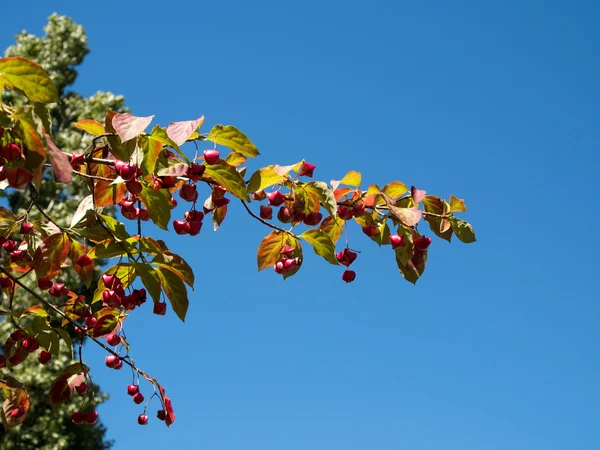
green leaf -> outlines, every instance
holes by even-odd
[[[248,159],[243,155],[239,153],[235,152],[231,152],[226,158],[225,161],[229,164],[237,167],[238,166],[245,163]]]
[[[57,328],[53,328],[53,329],[63,341],[67,346],[68,351],[71,356],[73,355],[73,345],[72,340],[69,334],[64,328],[58,327]]]
[[[123,256],[130,254],[136,255],[138,251],[136,245],[139,240],[139,236],[134,236],[126,240],[116,241],[112,238],[98,243],[87,254],[92,258],[111,258]]]
[[[335,245],[327,233],[318,229],[309,229],[299,236],[312,245],[315,253],[320,256],[333,265],[339,265],[335,255]]]
[[[139,195],[139,198],[148,210],[149,215],[153,222],[162,229],[167,230],[171,215],[171,205],[170,194],[165,190],[161,190],[155,191],[144,186],[142,191]]]
[[[37,168],[45,162],[46,158],[46,150],[41,136],[37,129],[32,113],[32,108],[29,106],[25,106],[20,108],[12,114],[11,118],[17,121],[22,131],[23,142],[29,151],[27,153],[25,166],[29,169]]]
[[[361,173],[354,171],[349,171],[342,179],[338,181],[332,179],[330,183],[335,191],[341,184],[347,185],[358,188],[360,186],[361,178]]]
[[[187,290],[181,279],[172,272],[158,267],[155,271],[161,283],[162,288],[171,303],[173,309],[181,321],[185,322],[185,318],[189,304]]]
[[[6,86],[10,88],[16,88],[23,92],[31,101],[44,103],[59,102],[59,97],[56,87],[48,75],[41,66],[34,62],[19,56],[0,58],[0,91],[2,86]]]
[[[163,143],[158,140],[152,138],[152,136],[143,136],[141,139],[141,144],[143,152],[144,157],[141,166],[143,171],[148,174],[153,173],[155,169],[158,158],[160,154],[163,150]]]
[[[257,252],[257,258],[258,270],[260,271],[273,266],[281,257],[280,251],[288,241],[288,234],[275,230],[268,234],[260,243]]]
[[[381,191],[388,196],[393,199],[399,198],[403,195],[408,192],[408,189],[404,183],[397,181],[393,181],[383,187]]]
[[[2,382],[5,397],[0,414],[5,431],[9,430],[22,423],[27,418],[27,414],[29,410],[30,402],[29,395],[26,389],[20,388],[9,388]],[[25,413],[19,417],[13,417],[11,412],[18,407],[22,408]]]
[[[103,125],[99,122],[95,120],[90,119],[86,119],[75,123],[74,125],[75,127],[95,136],[99,136],[105,134],[105,130]]]
[[[250,178],[247,189],[247,192],[250,193],[258,191],[282,182],[285,178],[279,173],[274,169],[274,166],[270,166],[268,167],[262,168],[256,171]]]
[[[425,215],[425,219],[429,224],[430,228],[437,236],[450,242],[452,237],[453,232],[449,221],[440,217],[428,215]],[[432,196],[426,196],[422,201],[426,212],[428,212],[440,215],[445,215],[450,207],[445,201],[438,197]]]
[[[65,233],[60,232],[51,235],[44,239],[35,252],[33,258],[33,265],[38,279],[46,277],[51,279],[60,273],[62,264],[68,256],[70,247],[70,241],[68,237]]]
[[[463,199],[458,198],[451,194],[450,199],[450,212],[466,212],[467,208]]]
[[[398,267],[401,273],[406,280],[414,284],[416,284],[417,281],[423,273],[425,269],[427,257],[427,251],[423,252],[416,252],[408,262],[407,264],[403,264],[397,257],[396,260]]]
[[[148,264],[138,263],[133,263],[136,270],[136,272],[141,279],[144,286],[154,302],[159,302],[161,294],[161,284],[160,279],[155,269]]]
[[[240,199],[249,201],[249,197],[246,188],[245,181],[236,168],[222,160],[214,165],[206,165],[205,175],[209,176],[215,180],[219,184],[224,187],[233,195]]]
[[[246,135],[236,128],[231,126],[216,125],[210,132],[206,139],[217,144],[225,146],[238,153],[240,153],[248,157],[254,158],[260,154],[256,146],[248,139]]]
[[[137,117],[129,113],[116,113],[112,119],[112,125],[123,143],[135,138],[149,126],[155,116]]]
[[[6,208],[0,206],[0,235],[4,237],[8,236],[13,228],[14,228],[17,220],[17,217],[11,211]]]
[[[227,214],[228,209],[227,205],[224,205],[224,206],[213,209],[212,212],[213,225],[214,231],[217,231],[220,226],[224,220]]]
[[[476,241],[474,230],[471,224],[465,221],[459,219],[455,217],[448,217],[450,222],[453,230],[456,235],[462,242],[467,243],[472,243]]]
[[[94,325],[92,332],[92,336],[97,338],[106,336],[114,332],[120,324],[120,314],[118,310],[110,308],[105,308],[97,314],[97,320]],[[101,312],[105,310],[109,312],[103,313]]]
[[[170,271],[174,273],[179,278],[193,288],[194,282],[194,274],[192,269],[182,257],[169,251],[163,251],[162,253],[156,254],[155,258],[151,262],[151,263]]]
[[[310,192],[316,194],[320,201],[323,207],[327,210],[331,217],[336,218],[337,214],[337,203],[334,196],[333,191],[329,188],[325,182],[319,181],[315,181],[304,184],[303,187]]]
[[[204,116],[202,116],[195,120],[176,122],[171,122],[167,128],[166,132],[169,138],[177,145],[183,145],[197,129],[201,126],[204,121]]]

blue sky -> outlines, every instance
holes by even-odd
[[[137,363],[165,384],[176,408],[177,421],[169,431],[151,417],[151,426],[136,426],[139,409],[124,392],[129,375],[103,368],[103,354],[88,346],[87,358],[111,400],[99,410],[117,448],[234,450],[240,449],[507,450],[596,449],[600,447],[599,337],[600,308],[596,292],[599,214],[592,200],[598,197],[600,90],[598,3],[590,1],[429,1],[179,2],[68,2],[10,2],[3,7],[0,47],[5,48],[22,27],[39,34],[51,11],[69,15],[86,27],[92,52],[81,69],[76,89],[88,95],[100,89],[124,94],[134,115],[155,115],[160,124],[206,115],[206,124],[236,124],[257,144],[263,156],[251,168],[305,159],[317,165],[315,175],[325,180],[342,177],[349,169],[361,170],[365,184],[400,180],[446,198],[451,194],[465,199],[469,210],[463,217],[474,225],[479,243],[471,245],[433,241],[427,271],[416,287],[403,282],[388,248],[377,249],[355,229],[350,232],[351,245],[363,251],[355,264],[358,280],[347,286],[340,279],[341,270],[308,254],[302,272],[285,282],[270,272],[256,273],[255,249],[267,230],[238,208],[216,234],[206,228],[195,238],[164,235],[171,247],[189,260],[198,277],[186,324],[141,310],[126,322]]]

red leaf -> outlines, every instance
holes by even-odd
[[[55,181],[59,183],[72,183],[72,174],[73,170],[68,155],[59,149],[48,134],[44,133],[43,135],[46,141],[48,154],[53,170]]]
[[[178,145],[182,145],[191,135],[204,121],[204,116],[192,121],[171,122],[167,129],[167,133],[168,137]]]
[[[415,203],[417,203],[421,202],[424,198],[426,194],[426,191],[417,189],[415,186],[411,186],[411,195]]]
[[[112,124],[115,130],[121,139],[122,142],[126,142],[134,138],[147,128],[155,116],[139,117],[134,116],[129,113],[116,113],[112,119]]]

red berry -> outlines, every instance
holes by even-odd
[[[81,167],[85,162],[84,154],[82,153],[72,153],[71,156],[70,163],[73,169],[77,171],[79,171]]]
[[[89,424],[95,424],[98,418],[98,413],[95,411],[89,411],[84,414],[84,418],[85,422]]]
[[[362,227],[362,230],[367,236],[372,237],[376,236],[379,234],[379,230],[378,227],[372,224],[368,225],[364,225],[366,226]]]
[[[140,220],[144,221],[148,221],[150,217],[149,218],[149,213],[147,209],[143,208],[142,208],[138,210],[137,211],[137,215]]]
[[[52,288],[50,288],[49,293],[51,295],[57,297],[61,297],[67,295],[69,291],[65,286],[64,283],[62,283],[54,282]],[[66,288],[66,292],[65,294],[65,290]]]
[[[121,281],[116,275],[112,274],[106,274],[102,275],[102,280],[107,289],[111,289],[117,291],[121,288],[122,288],[122,283]]]
[[[95,317],[90,316],[85,318],[85,323],[88,328],[93,328],[97,320]]]
[[[15,419],[21,418],[25,413],[25,411],[23,408],[19,407],[15,408],[10,412],[11,417]]]
[[[8,288],[12,287],[13,283],[11,279],[4,277],[2,278],[0,278],[0,287],[4,288]]]
[[[50,363],[52,358],[52,354],[46,351],[41,351],[38,357],[38,360],[41,364],[46,365]]]
[[[337,213],[340,218],[344,220],[348,220],[352,219],[353,216],[352,211],[349,207],[342,205],[338,207],[338,209]]]
[[[13,143],[9,143],[4,146],[0,148],[0,155],[8,161],[14,162],[20,160],[22,156],[21,150],[19,146]]]
[[[282,206],[279,210],[277,216],[278,220],[282,222],[283,223],[289,223],[293,222],[295,217],[294,210],[285,206]]]
[[[135,396],[139,391],[139,387],[140,386],[131,384],[127,386],[127,394],[131,396]]]
[[[118,363],[117,364],[114,368],[116,370],[120,370],[122,368],[123,364],[122,360],[119,359]]]
[[[365,211],[365,205],[363,204],[359,204],[357,203],[352,207],[351,212],[354,218],[355,217],[359,217],[363,215]]]
[[[166,417],[166,413],[165,410],[158,410],[157,413],[157,418],[162,421],[164,421]]]
[[[254,200],[261,201],[265,199],[266,197],[266,193],[263,191],[265,190],[261,190],[254,192],[252,195],[252,199]]]
[[[191,180],[195,182],[199,180],[201,178],[205,171],[206,167],[205,165],[196,163],[192,163],[188,168],[187,173],[187,175]]]
[[[132,204],[131,205],[127,204],[121,204],[121,214],[126,218],[130,220],[133,220],[137,218],[138,212],[137,208]]]
[[[180,235],[189,234],[190,230],[189,224],[187,221],[183,220],[177,220],[173,221],[173,227],[176,233]]]
[[[134,403],[139,404],[141,404],[144,400],[144,396],[139,392],[137,392],[137,393],[133,395],[133,399]]]
[[[303,176],[312,177],[313,175],[314,170],[317,166],[304,162],[303,162],[300,170],[298,174],[299,176]]]
[[[304,220],[304,223],[309,226],[314,226],[320,223],[323,217],[321,213],[317,212],[309,212]]]
[[[38,280],[38,287],[42,290],[46,290],[50,289],[53,285],[53,282],[47,278],[41,278],[39,279]]]
[[[102,293],[102,300],[105,305],[115,308],[121,307],[122,305],[122,298],[113,290],[104,289]]]
[[[121,343],[121,339],[117,334],[111,333],[106,338],[108,344],[112,346],[116,346],[120,344]]]
[[[18,242],[17,242],[13,240],[6,240],[2,245],[3,249],[7,252],[9,253],[14,251],[17,250],[18,246]]]
[[[230,203],[230,199],[223,197],[222,198],[218,198],[212,199],[213,201],[214,206],[218,208],[221,207],[225,206]]]
[[[204,154],[204,158],[207,164],[212,165],[216,164],[219,160],[220,159],[220,155],[219,151],[215,150],[206,150],[202,153]]]
[[[271,220],[273,215],[273,211],[271,207],[269,206],[261,205],[260,208],[260,217],[263,219],[267,220]]]
[[[10,338],[14,341],[17,342],[25,338],[26,336],[24,332],[18,329],[16,330],[10,334]]]
[[[193,202],[197,200],[198,196],[197,188],[195,183],[192,183],[188,184],[184,184],[181,188],[179,192],[180,197],[184,200],[186,201]]]
[[[106,366],[110,368],[114,368],[119,364],[120,360],[117,356],[113,355],[107,355],[105,358],[105,362]]]
[[[280,253],[283,257],[290,258],[292,258],[294,254],[295,250],[294,248],[289,245],[286,244],[281,250]]]
[[[357,257],[357,253],[350,250],[350,249],[346,248],[340,252],[335,256],[339,263],[345,266],[348,267],[355,261]]]
[[[428,238],[424,236],[420,236],[416,239],[415,239],[413,243],[416,251],[424,252],[429,246],[431,244],[432,240],[431,238]]]
[[[142,425],[146,425],[148,422],[148,416],[145,414],[140,414],[138,417],[137,422],[138,420],[138,424]]]
[[[390,235],[390,237],[389,237],[392,249],[395,249],[399,247],[403,247],[405,246],[404,239],[404,235],[400,235],[396,234],[394,235]]]
[[[2,165],[1,167],[0,165],[0,181],[3,181],[7,179],[7,172],[6,167]]]
[[[191,210],[184,213],[184,217],[187,222],[189,222],[202,221],[204,217],[204,213],[200,211],[195,210]]]
[[[83,267],[89,266],[89,265],[93,264],[93,259],[86,254],[84,254],[79,257],[78,257],[76,261],[76,265]]]
[[[83,395],[87,392],[88,388],[88,385],[84,382],[82,382],[82,383],[76,386],[75,389],[76,390],[78,394]]]
[[[80,411],[77,411],[73,413],[72,412],[71,419],[73,423],[78,425],[83,423],[84,421],[84,413]]]
[[[30,353],[32,353],[39,349],[39,341],[35,338],[31,337],[27,337],[29,338],[24,339],[21,345],[24,348]]]
[[[201,221],[195,221],[193,222],[189,222],[189,234],[192,236],[199,234],[203,224]]]
[[[133,179],[137,175],[138,169],[136,164],[129,163],[124,161],[116,160],[114,164],[115,170],[119,176],[123,179],[127,181]]]
[[[173,197],[171,197],[171,209],[174,209],[178,204],[177,200]]]
[[[343,272],[342,276],[342,280],[348,283],[353,282],[356,277],[356,273],[352,270],[347,270]]]
[[[33,230],[34,226],[32,223],[28,222],[23,222],[21,225],[20,229],[20,233],[24,235],[30,234]]]
[[[164,302],[156,302],[155,304],[154,302],[153,312],[154,314],[159,315],[164,315],[166,314],[167,304]]]
[[[137,195],[141,193],[143,188],[142,184],[136,179],[132,179],[126,182],[126,187],[129,192],[134,195]]]
[[[274,206],[276,207],[281,205],[285,202],[286,198],[285,194],[280,193],[282,192],[278,190],[273,192],[265,194],[268,200],[269,207],[270,206]]]
[[[23,361],[22,357],[18,354],[16,354],[14,355],[7,360],[14,366],[20,365],[19,364]]]

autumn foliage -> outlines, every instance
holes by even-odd
[[[107,111],[104,123],[85,119],[74,126],[93,136],[90,146],[70,155],[60,150],[52,139],[53,127],[44,105],[59,100],[55,86],[41,67],[21,57],[0,58],[0,88],[19,90],[31,103],[17,108],[0,103],[0,188],[29,190],[31,200],[26,213],[19,216],[0,206],[0,243],[2,247],[0,286],[3,292],[1,313],[14,324],[14,332],[5,337],[0,362],[0,381],[6,397],[1,414],[6,429],[22,423],[29,408],[28,388],[11,375],[11,368],[35,356],[43,366],[50,364],[62,345],[74,352],[72,363],[57,377],[49,394],[56,407],[76,396],[90,396],[86,407],[72,415],[74,424],[93,423],[99,418],[94,409],[90,372],[83,360],[81,345],[87,338],[106,349],[106,366],[118,370],[127,365],[138,380],[126,389],[134,402],[143,406],[137,423],[147,424],[146,400],[139,382],[145,380],[152,386],[159,405],[156,416],[170,426],[175,419],[172,403],[161,384],[134,364],[130,356],[130,347],[122,331],[123,320],[139,307],[151,307],[157,316],[173,312],[183,321],[188,309],[188,289],[194,286],[194,272],[182,257],[170,251],[166,243],[149,235],[145,223],[151,221],[160,228],[191,238],[200,234],[207,219],[216,231],[233,205],[244,208],[252,218],[270,228],[257,249],[258,270],[270,268],[285,279],[296,274],[303,267],[303,243],[330,264],[340,266],[342,282],[350,283],[361,278],[350,267],[359,255],[349,245],[346,227],[355,226],[369,239],[393,252],[401,275],[414,284],[424,272],[432,239],[421,232],[425,221],[431,234],[450,242],[453,235],[467,244],[476,240],[471,225],[454,215],[467,210],[463,201],[453,196],[447,201],[398,181],[361,188],[361,174],[353,171],[331,183],[315,180],[316,166],[303,160],[291,165],[270,165],[248,174],[244,163],[260,155],[258,149],[245,134],[232,126],[215,125],[209,132],[200,132],[205,117],[150,128],[153,118]],[[52,176],[55,182],[70,184],[75,176],[86,181],[90,193],[73,213],[69,228],[58,225],[36,200],[38,191]],[[83,295],[80,286],[67,286],[60,280],[65,267],[72,267],[93,295]],[[92,285],[95,260],[113,260],[96,285]],[[37,304],[26,309],[12,301],[18,289],[26,292]],[[171,217],[171,211],[180,201],[188,205],[182,217]],[[117,206],[122,220],[103,214],[103,208]],[[44,219],[30,222],[27,214],[35,207]],[[74,331],[78,337],[74,350],[70,332]]]

